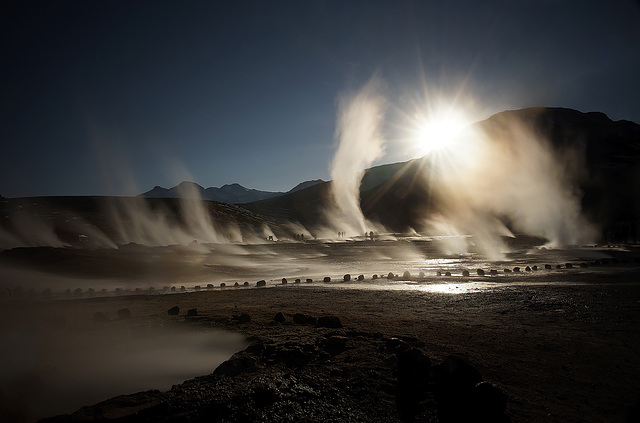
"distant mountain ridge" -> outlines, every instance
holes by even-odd
[[[280,196],[298,191],[325,182],[320,179],[316,180],[306,181],[297,185],[288,192],[278,192],[264,191],[247,188],[237,183],[226,184],[221,187],[213,187],[205,188],[194,182],[184,181],[172,188],[165,188],[158,186],[144,193],[140,194],[141,197],[150,198],[198,198],[209,201],[215,201],[233,204],[241,204],[270,199]]]

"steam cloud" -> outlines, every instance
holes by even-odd
[[[338,148],[331,165],[332,189],[333,205],[326,213],[327,220],[335,230],[346,231],[348,235],[361,235],[367,231],[370,225],[365,219],[360,207],[359,187],[365,169],[383,154],[385,142],[381,134],[380,126],[383,121],[386,101],[380,93],[381,80],[375,75],[363,87],[360,91],[353,95],[344,97],[339,101],[338,120],[336,130],[336,137],[339,142]]]
[[[597,232],[581,213],[579,192],[577,187],[583,162],[580,152],[574,150],[558,151],[523,122],[504,117],[497,122],[481,127],[477,124],[464,134],[457,147],[450,150],[448,155],[429,157],[431,185],[435,199],[437,212],[428,219],[432,228],[446,235],[472,234],[477,248],[492,259],[500,259],[505,249],[500,237],[511,235],[503,222],[507,222],[515,231],[548,239],[550,246],[559,247],[592,242]]]

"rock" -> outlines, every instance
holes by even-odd
[[[266,282],[265,280],[261,280],[256,283],[257,288],[258,287],[264,287],[266,286]]]
[[[511,269],[505,268],[504,270],[503,268],[503,273],[511,273],[512,271]]]
[[[417,348],[408,348],[397,353],[397,380],[396,407],[402,421],[415,421],[418,414],[422,411],[420,404],[426,398],[426,394],[432,381],[431,374],[431,361],[427,355]]]
[[[566,263],[565,266],[567,269],[572,269],[573,267],[572,263]]]
[[[214,288],[214,285],[212,283],[208,283],[207,285],[207,289],[208,289],[210,290]]]
[[[358,276],[357,280],[359,281],[363,281],[365,277],[364,278],[364,274],[363,276],[362,274]]]
[[[323,282],[327,283],[331,282],[331,277],[327,276],[325,278],[324,276]]]
[[[579,264],[581,265],[578,265],[582,268],[588,268],[588,263],[583,263],[585,262]]]
[[[119,318],[122,319],[127,319],[131,317],[131,313],[129,309],[127,308],[122,308],[124,309],[119,309],[117,312]]]
[[[345,282],[349,282],[351,279],[351,275],[349,274],[345,274],[343,277],[343,281]]]
[[[239,288],[240,286],[239,282],[235,282],[234,284],[234,288]]]
[[[513,272],[516,273],[520,272],[520,267],[517,267],[517,266],[513,268]]]
[[[322,316],[317,319],[316,327],[333,328],[342,328],[343,326],[340,320],[337,316]]]
[[[294,282],[296,284],[297,284],[301,283],[301,279],[300,278],[296,278]]]
[[[93,314],[93,319],[95,322],[102,323],[107,321],[108,320],[105,314],[101,312],[98,311]]]
[[[169,315],[178,315],[179,313],[179,307],[177,306],[175,306],[171,308],[167,311],[168,316]]]
[[[562,265],[558,264],[557,266],[556,264],[556,269],[561,269],[562,267]]]
[[[242,352],[236,354],[226,361],[220,364],[213,372],[214,375],[233,376],[243,373],[257,371],[259,368],[255,357]]]
[[[535,266],[532,266],[532,271],[536,271],[538,270],[538,266],[537,265],[533,265]]]
[[[392,279],[394,278],[394,274],[391,272],[389,272],[387,276],[388,279]]]
[[[404,280],[408,280],[411,279],[411,273],[409,271],[405,271],[403,274],[403,278]]]
[[[405,341],[397,337],[390,337],[384,336],[383,340],[386,349],[395,352],[405,350],[412,347]]]
[[[474,415],[481,421],[489,421],[498,422],[503,418],[508,398],[506,394],[498,387],[486,381],[478,383],[473,389],[472,394],[472,408],[475,409]]]
[[[378,275],[376,274],[375,273],[372,277],[373,281],[374,280],[378,279]]]
[[[532,271],[531,267],[527,266],[525,267],[525,271],[530,272]]]
[[[281,312],[277,312],[274,317],[274,321],[275,321],[279,323],[284,323],[286,320],[284,314]]]
[[[344,336],[332,335],[327,338],[324,342],[324,347],[329,353],[336,354],[346,350],[348,338]]]
[[[221,282],[219,286],[222,288],[226,287],[226,283],[225,282]]]
[[[199,291],[201,290],[201,286],[199,285],[195,285],[194,288],[195,291]]]
[[[495,276],[496,274],[497,276],[498,272],[496,269],[491,269],[490,272],[490,274]]]
[[[552,268],[552,266],[548,264],[545,264],[544,267],[546,270],[551,270]]]
[[[447,276],[451,276],[451,272],[448,271],[443,275]]]
[[[238,315],[234,315],[232,316],[232,320],[236,321],[238,323],[248,323],[252,320],[251,319],[250,315],[249,315],[245,313]]]
[[[286,278],[282,278],[281,283],[282,284],[287,284],[288,282]]]
[[[477,269],[477,274],[480,276],[484,276],[485,274],[484,270],[480,269]]]
[[[192,308],[187,311],[187,317],[194,317],[198,316],[198,313],[196,308]]]
[[[469,271],[468,270],[464,270],[463,269],[462,274],[465,277],[469,277],[470,275]]]
[[[433,367],[433,371],[435,384],[435,397],[438,404],[439,420],[443,422],[474,421],[472,417],[474,412],[471,408],[474,387],[483,380],[478,370],[471,365],[466,358],[458,355],[450,355],[440,364]]]
[[[247,281],[246,280],[243,284],[243,286],[248,287],[249,286],[249,282]]]
[[[420,273],[419,271],[419,276],[420,278],[424,278],[425,276],[425,274],[422,270]]]
[[[301,324],[307,324],[307,322],[308,316],[305,315],[301,313],[295,313],[293,317],[293,319],[294,323]]]
[[[309,278],[307,278],[306,281],[306,283],[312,283],[313,281],[313,279]]]

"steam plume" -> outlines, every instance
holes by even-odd
[[[375,75],[356,94],[344,97],[339,101],[338,119],[336,131],[336,135],[339,145],[331,165],[333,208],[327,212],[327,217],[331,225],[338,230],[346,230],[349,235],[366,233],[368,227],[360,207],[359,189],[364,170],[383,154],[385,142],[380,132],[380,126],[384,118],[385,100],[380,94],[381,80]]]

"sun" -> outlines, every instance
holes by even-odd
[[[447,111],[434,114],[424,118],[417,122],[417,128],[415,132],[415,140],[418,150],[425,154],[453,147],[457,139],[469,124],[467,118],[460,112],[452,110]]]

